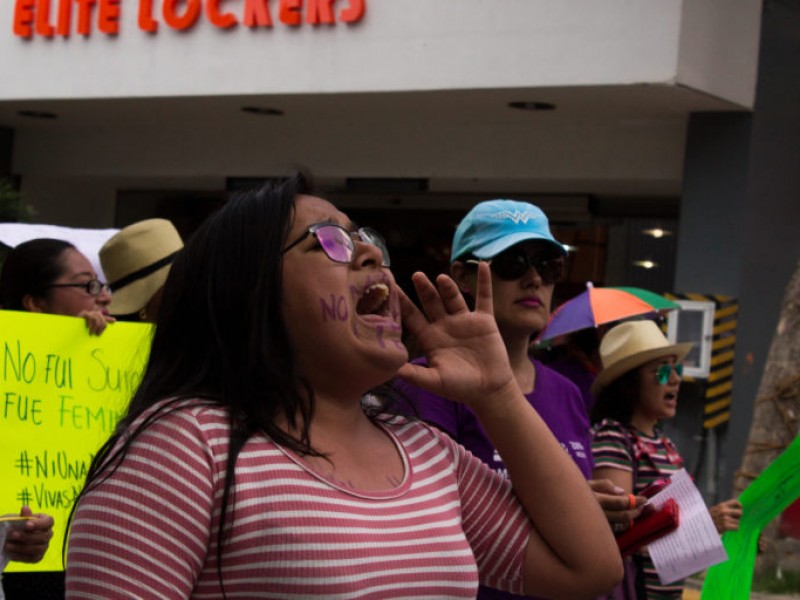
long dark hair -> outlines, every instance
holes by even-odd
[[[37,238],[20,244],[10,251],[5,260],[0,275],[0,306],[7,310],[25,310],[22,299],[27,295],[43,298],[47,293],[47,287],[58,279],[64,272],[63,255],[66,250],[75,248],[73,244],[62,240],[46,238]]]
[[[639,403],[641,378],[639,368],[633,368],[606,386],[597,396],[591,411],[590,418],[593,425],[607,418],[615,420],[625,425],[630,425],[636,403]]]
[[[281,183],[268,183],[259,189],[238,193],[196,231],[174,262],[166,284],[147,365],[139,387],[114,434],[100,449],[91,465],[81,497],[113,473],[124,459],[131,442],[155,420],[177,409],[186,399],[224,407],[229,414],[230,438],[217,548],[218,575],[222,583],[221,564],[227,506],[236,502],[231,496],[235,463],[244,444],[255,433],[264,432],[276,442],[301,454],[321,455],[310,444],[309,426],[315,407],[311,388],[296,372],[294,355],[283,323],[281,277],[282,250],[293,221],[295,196],[309,193],[311,185],[305,176],[297,175]],[[146,411],[163,400],[168,399],[133,429],[131,424]],[[292,433],[288,433],[274,424],[281,415],[288,421]]]

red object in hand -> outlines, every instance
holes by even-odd
[[[630,528],[618,535],[616,539],[622,557],[628,556],[640,548],[662,537],[675,530],[679,525],[679,512],[677,502],[671,498],[665,501],[661,508],[642,515],[634,521]]]
[[[650,498],[665,488],[670,482],[666,479],[658,479],[654,481],[640,492],[639,495]]]

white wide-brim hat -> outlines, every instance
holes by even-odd
[[[125,227],[107,241],[99,251],[100,261],[112,292],[112,297],[108,312],[115,315],[127,315],[140,311],[166,282],[174,256],[183,248],[183,243],[177,230],[170,221],[163,219],[148,219]]]
[[[625,322],[610,329],[602,339],[599,350],[603,368],[592,385],[592,393],[596,395],[614,381],[626,373],[654,359],[675,355],[678,362],[682,361],[693,347],[691,343],[670,344],[656,323],[649,320]]]

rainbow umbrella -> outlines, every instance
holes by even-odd
[[[679,305],[653,292],[639,288],[599,288],[587,283],[587,290],[569,300],[557,308],[552,315],[548,324],[538,338],[539,343],[571,332],[593,327],[632,317],[678,308]],[[643,298],[654,301],[649,302]]]
[[[609,287],[600,289],[613,289],[625,291],[652,305],[658,311],[667,311],[681,308],[678,303],[670,300],[660,294],[642,288],[621,286],[611,286]]]

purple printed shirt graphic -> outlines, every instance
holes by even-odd
[[[577,386],[563,376],[536,360],[532,360],[536,370],[536,377],[533,391],[525,396],[550,429],[554,436],[575,462],[586,479],[590,479],[593,468],[589,419],[581,393]],[[400,382],[398,386],[406,401],[412,404],[419,418],[440,428],[490,467],[506,476],[507,472],[502,460],[472,411],[466,406],[446,399],[415,387],[405,382]],[[517,598],[521,597],[481,586],[478,600],[491,600]],[[416,364],[424,364],[425,360],[416,360]]]

